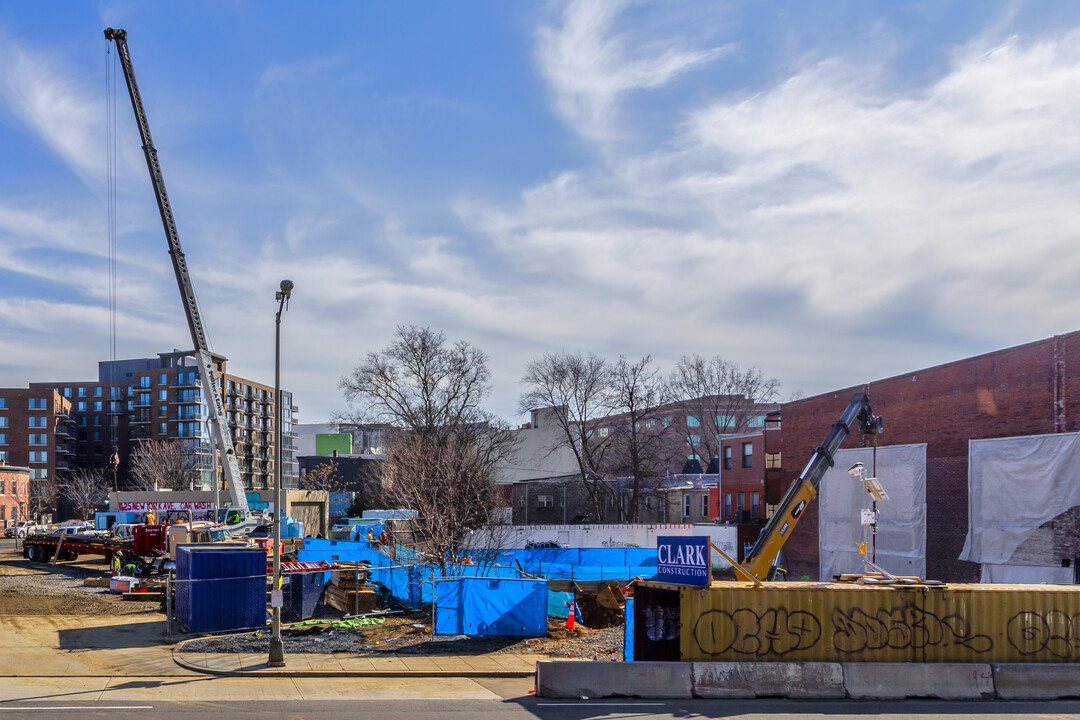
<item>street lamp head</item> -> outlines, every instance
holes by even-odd
[[[280,289],[282,293],[287,297],[289,296],[295,284],[290,280],[286,279],[280,282]]]

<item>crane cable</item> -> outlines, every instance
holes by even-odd
[[[118,394],[116,386],[117,334],[117,242],[116,200],[117,192],[116,169],[116,60],[111,51],[112,42],[106,41],[105,78],[107,188],[109,288],[109,330],[110,356],[109,387],[107,403],[111,449],[109,464],[112,472],[114,491],[118,490],[117,483],[117,471],[119,462],[118,447],[118,416],[114,403]]]

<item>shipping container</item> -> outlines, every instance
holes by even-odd
[[[845,583],[767,583],[759,587],[739,582],[716,582],[704,589],[645,581],[635,582],[634,655],[637,660],[809,662],[966,662],[1035,663],[1080,662],[1080,586],[1054,585],[865,585]]]
[[[255,547],[185,545],[178,548],[176,563],[176,617],[189,632],[201,633],[264,627],[266,623],[266,554],[261,548]]]

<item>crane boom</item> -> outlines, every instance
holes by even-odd
[[[814,499],[823,476],[834,463],[834,455],[850,432],[853,423],[858,420],[861,433],[876,435],[883,430],[883,418],[873,415],[868,394],[856,393],[840,418],[831,428],[822,443],[815,451],[799,477],[794,481],[774,514],[762,531],[752,549],[744,558],[742,569],[758,580],[770,579],[771,570],[781,548],[788,538],[809,502]]]
[[[104,31],[106,39],[115,43],[141,138],[146,161],[169,248],[175,275],[183,304],[200,373],[203,390],[210,407],[211,419],[219,448],[222,452],[224,472],[233,505],[247,517],[249,509],[236,458],[233,442],[228,432],[222,398],[194,292],[159,163],[135,77],[127,43],[126,30],[109,28]]]

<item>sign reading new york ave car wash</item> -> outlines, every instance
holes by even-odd
[[[706,587],[710,584],[711,558],[708,537],[668,536],[657,537],[657,558],[658,564],[657,581]]]

